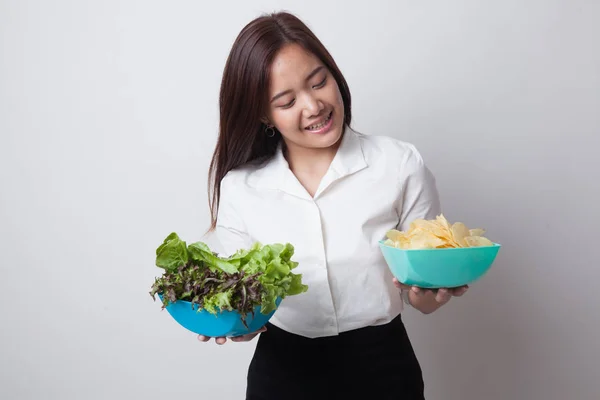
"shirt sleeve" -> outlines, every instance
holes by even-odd
[[[403,169],[407,171],[402,184],[402,199],[398,212],[400,217],[397,229],[401,231],[407,231],[412,220],[419,219],[434,219],[441,214],[441,206],[435,177],[426,165],[418,152],[415,149],[413,153],[406,162]]]
[[[236,198],[235,187],[230,177],[226,176],[221,182],[219,208],[218,208],[216,228],[216,236],[226,256],[230,256],[238,250],[243,248],[247,248],[251,246],[251,239],[247,231],[241,212],[240,208],[235,205],[234,200]]]

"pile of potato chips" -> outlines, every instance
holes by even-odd
[[[423,249],[446,248],[460,248],[469,247],[492,246],[492,242],[482,235],[486,232],[482,229],[470,229],[460,222],[456,222],[451,225],[441,213],[433,220],[418,219],[412,222],[406,232],[395,230],[388,231],[386,235],[387,239],[384,243],[387,245],[403,249]]]

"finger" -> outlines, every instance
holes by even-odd
[[[219,337],[215,339],[215,342],[219,345],[225,344],[227,340],[225,337]]]
[[[419,296],[421,296],[425,295],[426,292],[427,291],[416,286],[413,286],[409,288],[411,291]]]
[[[210,340],[210,337],[202,335],[198,335],[197,339],[202,342],[206,342]]]
[[[400,282],[397,278],[394,277],[393,280],[392,279],[394,285],[398,288],[402,290],[410,290],[411,286],[405,284]]]
[[[453,289],[452,294],[454,296],[459,297],[466,293],[468,289],[468,285],[467,285]]]
[[[448,301],[451,297],[451,295],[448,289],[444,288],[442,288],[438,290],[435,298],[438,303],[444,303]]]

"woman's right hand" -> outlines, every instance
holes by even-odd
[[[262,328],[254,332],[247,334],[239,336],[231,337],[230,340],[234,342],[246,342],[251,340],[255,337],[260,333],[266,331],[266,326],[263,326]],[[228,338],[225,337],[215,337],[215,343],[219,345],[225,344]],[[206,342],[210,341],[211,337],[202,335],[198,335],[198,340],[202,342]]]

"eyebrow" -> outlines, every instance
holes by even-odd
[[[310,80],[312,78],[319,72],[326,67],[320,66],[315,69],[307,76],[306,81]],[[281,97],[293,91],[291,90],[287,90],[282,92],[281,92],[274,96],[270,101],[271,103],[275,101]]]

